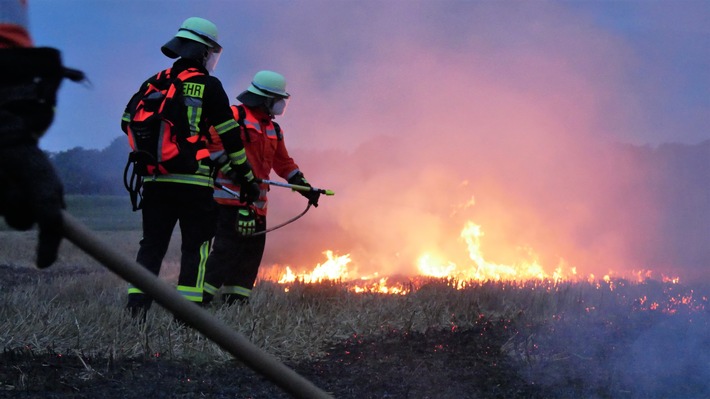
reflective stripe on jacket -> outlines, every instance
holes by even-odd
[[[149,176],[143,177],[143,182],[148,184],[153,183],[165,182],[168,183],[176,183],[189,184],[208,187],[214,187],[214,181],[211,175],[211,168],[202,162],[200,162],[198,170],[195,174],[168,174],[153,176]]]

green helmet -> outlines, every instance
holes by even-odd
[[[199,17],[190,17],[183,22],[175,37],[180,37],[198,42],[206,45],[211,48],[216,48],[221,50],[222,47],[218,44],[218,31],[216,25],[210,21]]]
[[[218,35],[216,25],[205,19],[197,17],[192,17],[185,20],[174,37],[161,47],[163,54],[170,58],[176,58],[180,57],[197,60],[202,63],[210,71],[214,70],[222,50],[222,48],[217,41]]]
[[[286,92],[286,80],[281,74],[271,71],[263,70],[256,73],[247,91],[258,95],[270,98],[278,97],[285,98],[289,98],[290,94]]]

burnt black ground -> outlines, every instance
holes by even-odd
[[[329,348],[326,355],[314,361],[287,365],[336,398],[390,398],[394,399],[455,398],[630,398],[710,398],[710,332],[707,315],[677,318],[657,313],[640,313],[624,320],[605,320],[602,324],[559,321],[538,327],[533,335],[513,331],[509,321],[480,320],[474,328],[463,331],[432,331],[425,333],[397,331],[371,338],[354,336]],[[15,347],[0,354],[0,398],[226,398],[290,398],[279,388],[237,361],[199,365],[162,358],[114,361],[77,355],[59,355],[47,350],[41,353]]]
[[[549,397],[536,386],[521,379],[500,349],[509,336],[504,324],[484,322],[477,329],[460,332],[441,331],[422,334],[393,331],[386,336],[373,339],[354,337],[332,347],[325,357],[316,361],[288,365],[293,369],[336,398],[540,398]],[[229,364],[195,365],[167,360],[135,360],[116,362],[98,358],[82,358],[83,362],[76,356],[60,356],[48,352],[40,354],[17,349],[0,354],[0,397],[5,398],[229,398],[286,398],[290,397],[274,384],[235,361]]]

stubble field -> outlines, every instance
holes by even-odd
[[[417,278],[399,278],[410,291],[403,296],[352,292],[347,282],[295,283],[285,286],[269,280],[260,280],[249,305],[228,307],[219,304],[208,311],[336,398],[702,398],[710,396],[710,334],[707,305],[707,287],[649,280],[642,282],[498,282],[472,283],[458,290],[454,281]],[[172,316],[156,305],[150,310],[146,324],[135,324],[123,311],[126,284],[69,243],[63,244],[59,263],[46,270],[36,270],[32,264],[35,232],[0,231],[0,398],[280,398],[288,395],[196,332],[174,322]],[[102,229],[85,216],[77,215],[97,230],[98,236],[133,257],[140,234],[122,217],[129,229]],[[178,256],[172,244],[161,277],[170,282],[175,280]]]

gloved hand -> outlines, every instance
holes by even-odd
[[[250,236],[254,234],[256,229],[256,217],[255,213],[251,207],[239,207],[237,211],[237,215],[236,219],[235,226],[237,233],[241,236]]]
[[[243,203],[251,204],[258,200],[261,192],[258,184],[254,178],[249,181],[244,180],[239,183],[240,187],[240,201],[245,202]]]
[[[259,199],[260,195],[260,189],[258,184],[255,179],[251,166],[248,161],[243,162],[245,163],[239,164],[230,163],[228,168],[222,168],[222,170],[235,184],[240,186],[240,201],[250,204]]]
[[[61,211],[65,206],[63,198],[63,186],[47,157],[37,146],[37,142],[53,121],[56,96],[62,79],[67,78],[76,82],[86,80],[83,72],[62,66],[60,52],[52,48],[13,48],[0,50],[0,70],[5,72],[0,78],[0,88],[2,92],[0,99],[0,215],[4,215],[7,223],[10,227],[21,230],[28,230],[37,222],[39,230],[36,264],[41,268],[49,267],[56,259],[63,232]]]
[[[39,229],[39,240],[37,250],[36,265],[40,268],[46,268],[56,261],[59,245],[62,239],[63,223],[61,211],[65,206],[63,198],[63,187],[54,169],[45,154],[34,144],[28,143],[10,146],[0,146],[0,215],[5,215],[5,220],[10,227],[20,230],[28,230],[37,222]]]
[[[297,191],[303,196],[309,200],[309,204],[313,205],[314,207],[318,207],[318,201],[320,196],[320,192],[316,191],[301,191]],[[307,181],[302,173],[299,172],[287,180],[289,184],[298,185],[309,187],[312,187]]]

